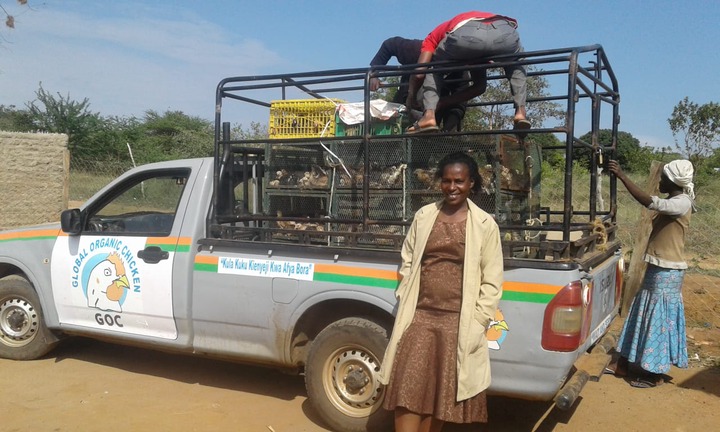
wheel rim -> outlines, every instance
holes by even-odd
[[[381,364],[374,355],[359,345],[348,345],[340,348],[333,352],[326,362],[323,375],[323,385],[333,404],[346,415],[353,417],[366,417],[380,406],[383,394],[383,387],[378,380],[377,375]]]
[[[32,304],[23,298],[5,298],[0,305],[0,341],[5,345],[12,347],[21,347],[27,345],[35,338],[39,324],[39,317]]]

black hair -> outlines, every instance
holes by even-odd
[[[482,186],[482,178],[479,173],[479,168],[476,160],[466,153],[464,152],[456,152],[445,155],[438,163],[435,175],[436,179],[442,179],[443,172],[447,166],[455,164],[463,164],[468,167],[470,179],[474,182],[472,189],[471,189],[473,193],[478,192]]]

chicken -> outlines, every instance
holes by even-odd
[[[522,173],[514,169],[503,166],[502,165],[500,175],[500,179],[501,189],[506,190],[521,191],[527,189],[527,185],[524,177]]]
[[[298,180],[297,185],[302,188],[327,188],[329,183],[329,177],[324,169],[317,165],[313,165],[310,171],[305,172],[302,178]]]
[[[479,168],[479,174],[482,180],[481,191],[485,194],[491,194],[495,192],[495,180],[494,173],[492,165],[488,164]]]
[[[291,229],[295,229],[295,222],[293,221],[287,221],[277,220],[276,223],[278,227],[278,228],[283,229],[289,230]],[[278,210],[276,214],[278,218],[282,218],[283,214],[281,210]]]
[[[361,188],[363,184],[364,178],[364,167],[358,168],[349,168],[348,170],[350,174],[349,177],[347,173],[343,172],[340,173],[339,185],[342,187],[350,187]]]
[[[278,187],[281,185],[287,184],[287,180],[290,175],[288,171],[284,169],[283,169],[276,171],[276,176],[274,180],[269,181],[268,185],[271,187]]]
[[[322,224],[314,222],[295,222],[295,228],[296,230],[307,231],[324,231],[324,228]]]
[[[291,221],[277,220],[276,222],[277,226],[281,229],[290,230],[313,231],[324,231],[324,227],[323,224],[315,222],[303,222]],[[276,214],[278,218],[282,218],[283,214],[281,210],[278,210]]]
[[[339,177],[339,186],[342,187],[349,187],[353,185],[352,178],[351,176],[344,172],[340,172]]]
[[[360,187],[363,185],[364,181],[364,167],[360,167],[360,168],[353,170],[355,171],[350,171],[353,176],[352,180],[354,184],[356,187]]]
[[[311,172],[306,171],[303,175],[298,181],[297,179],[297,185],[302,188],[310,187],[309,182],[310,184]]]
[[[437,181],[435,177],[436,168],[425,169],[419,168],[414,170],[414,174],[418,181],[427,189],[437,189]]]
[[[407,168],[407,164],[404,163],[397,166],[391,166],[385,169],[381,172],[379,181],[380,187],[385,188],[389,188],[398,187],[402,185],[403,174]]]
[[[311,172],[310,183],[311,187],[318,188],[327,188],[329,181],[329,177],[327,173],[324,169],[317,165],[313,165],[311,168]]]

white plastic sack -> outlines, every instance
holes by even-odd
[[[379,99],[370,100],[370,111],[371,117],[383,120],[387,120],[397,116],[405,110],[405,106],[401,104],[389,102]],[[338,115],[342,122],[349,125],[359,124],[364,121],[364,102],[358,102],[356,103],[342,103],[338,105]]]

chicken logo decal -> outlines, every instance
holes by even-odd
[[[494,319],[490,323],[487,330],[488,348],[492,350],[499,350],[501,345],[505,339],[509,330],[508,325],[501,310],[497,308]]]
[[[85,288],[88,304],[89,307],[96,308],[105,311],[109,311],[122,312],[122,303],[124,302],[129,284],[124,264],[122,260],[118,254],[114,252],[106,255],[100,255],[98,259],[100,260],[95,266],[87,266],[90,270],[86,279]]]

